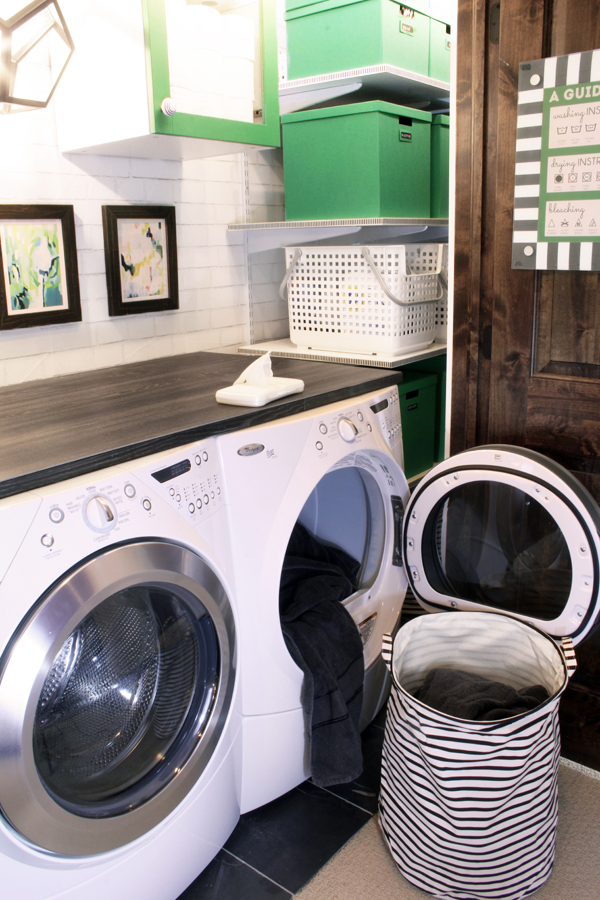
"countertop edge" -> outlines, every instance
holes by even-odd
[[[395,385],[399,380],[397,371],[379,369],[381,378],[372,379],[367,382],[335,389],[311,396],[294,395],[263,407],[231,407],[232,415],[228,418],[198,425],[85,457],[74,459],[58,465],[29,472],[0,481],[0,499],[13,496],[89,474],[117,465],[123,464],[200,440],[270,422],[377,391]]]

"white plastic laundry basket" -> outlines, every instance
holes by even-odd
[[[388,635],[384,640],[383,656],[392,673],[392,690],[388,706],[383,751],[380,803],[380,823],[393,858],[406,880],[437,897],[452,900],[522,900],[546,882],[553,864],[557,818],[557,776],[560,750],[558,703],[575,663],[570,637],[561,646],[538,629],[505,615],[482,612],[433,613],[418,617],[401,628],[393,643]],[[550,698],[534,710],[506,719],[487,721],[464,720],[438,712],[412,696],[432,668],[443,666],[461,669],[517,688],[542,683]]]
[[[444,316],[444,287],[440,278],[444,244],[408,244],[400,245],[297,247],[286,248],[286,274],[280,293],[287,289],[291,341],[302,348],[339,350],[373,354],[396,355],[406,351],[424,349],[432,343],[436,335],[436,326]]]

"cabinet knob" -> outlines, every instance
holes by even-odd
[[[161,110],[165,115],[169,116],[173,116],[177,112],[177,108],[175,100],[169,97],[167,97],[162,101],[161,106]]]

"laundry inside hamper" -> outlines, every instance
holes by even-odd
[[[392,683],[383,747],[380,822],[394,860],[408,881],[437,897],[461,900],[518,900],[536,891],[548,878],[554,858],[557,817],[557,777],[560,748],[558,704],[570,671],[562,648],[543,632],[511,617],[493,613],[464,611],[420,616],[402,627],[393,642],[384,643],[384,658],[391,667]],[[479,722],[447,715],[427,706],[414,697],[430,671],[441,666],[457,669],[497,681],[519,690],[532,685],[542,685],[549,698],[534,709],[509,718]]]

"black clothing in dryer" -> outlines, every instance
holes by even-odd
[[[340,601],[354,592],[360,565],[343,550],[321,544],[301,525],[297,523],[290,539],[283,567],[280,588],[280,610],[283,634],[291,656],[304,673],[303,706],[308,721],[311,753],[311,775],[314,783],[323,786],[352,781],[360,775],[363,767],[360,735],[358,727],[361,710],[364,675],[364,662],[361,638],[355,623]]]

